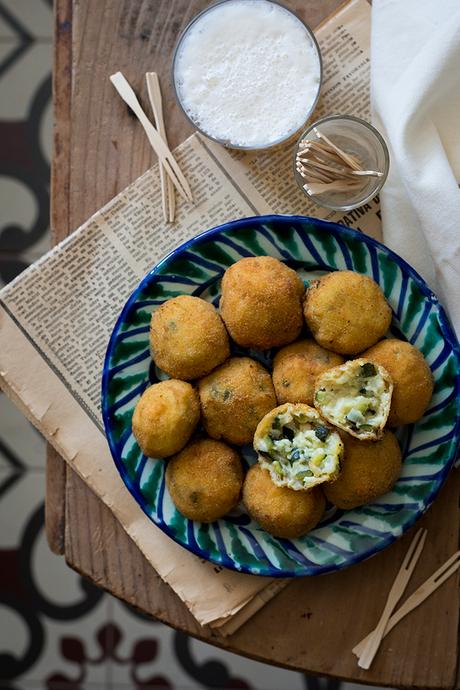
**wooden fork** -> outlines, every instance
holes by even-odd
[[[460,550],[456,552],[429,577],[402,605],[390,618],[384,630],[383,637],[385,637],[395,626],[404,617],[417,607],[435,591],[453,574],[460,568]],[[359,658],[363,653],[371,637],[375,633],[375,629],[353,648],[352,652]]]
[[[387,624],[394,609],[404,592],[417,563],[423,549],[427,533],[427,530],[421,528],[417,532],[412,541],[392,586],[380,619],[376,627],[369,637],[364,647],[361,655],[358,661],[358,665],[364,669],[369,669],[382,640]]]

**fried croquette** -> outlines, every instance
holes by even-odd
[[[213,438],[217,439],[221,438],[237,445],[241,445],[252,442],[255,430],[261,418],[276,405],[276,399],[271,377],[261,364],[247,357],[236,357],[230,359],[211,373],[198,382],[198,390],[201,404],[203,423],[208,434]]]
[[[182,295],[165,301],[152,315],[150,330],[150,344],[152,357],[157,366],[173,378],[189,380],[204,376],[228,358],[230,354],[229,338],[223,323],[214,306],[200,298],[187,295]]]
[[[242,258],[226,270],[222,282],[222,295],[220,303],[220,313],[233,340],[241,346],[261,350],[284,345],[294,341],[299,335],[303,324],[302,311],[302,299],[304,292],[303,282],[295,272],[280,261],[270,256]]]
[[[149,457],[162,458],[167,457],[181,450],[189,440],[200,418],[200,409],[198,396],[194,388],[187,382],[176,380],[167,380],[152,385],[144,391],[135,408],[132,420],[132,428],[134,436],[143,453]]]
[[[317,376],[327,370],[344,362],[344,358],[340,355],[326,350],[311,339],[307,339],[288,345],[278,351],[274,359],[272,377],[278,403],[282,404],[287,402],[296,403],[305,403],[313,406],[314,387]]]
[[[392,379],[384,367],[360,358],[328,370],[316,379],[314,404],[324,418],[337,427],[362,440],[375,440],[381,437],[389,414],[393,387]]]
[[[200,439],[189,444],[177,455],[169,461],[166,471],[166,484],[172,499],[177,508],[186,518],[203,522],[211,522],[221,517],[234,508],[239,501],[244,477],[240,458],[237,452],[224,443],[210,439]]]
[[[259,465],[253,465],[247,473],[243,487],[243,502],[250,516],[266,531],[276,537],[289,538],[297,538],[312,530],[319,522],[325,510],[325,498],[320,488],[312,488],[307,491],[295,491],[289,488],[275,485],[271,479],[270,473]]]
[[[345,448],[345,452],[340,475],[335,481],[324,485],[323,489],[328,500],[341,509],[348,510],[365,504],[374,500],[391,489],[399,477],[401,470],[401,451],[397,439],[393,433],[386,430],[381,440],[374,442],[356,440],[346,434],[342,434]]]
[[[377,283],[369,277],[350,271],[335,271],[325,275],[318,280],[312,282],[307,290],[304,303],[304,313],[305,319],[316,341],[322,346],[334,352],[351,355],[361,352],[377,342],[386,332],[390,326],[392,315],[391,309]]]
[[[378,343],[364,353],[363,357],[384,367],[392,377],[394,386],[388,422],[391,427],[413,423],[422,417],[430,402],[434,386],[432,373],[421,352],[409,343],[396,339],[386,339]]]
[[[254,438],[254,448],[258,454],[258,459],[261,466],[269,471],[271,479],[277,486],[290,488],[297,491],[309,489],[316,485],[335,478],[340,470],[340,462],[343,452],[343,444],[338,433],[323,421],[315,409],[305,404],[296,404],[286,403],[269,412],[258,425]]]

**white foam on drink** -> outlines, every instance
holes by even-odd
[[[204,14],[192,25],[179,46],[174,67],[176,88],[184,109],[197,126],[212,137],[233,145],[256,148],[272,144],[292,134],[302,127],[318,92],[320,79],[320,65],[317,50],[302,22],[284,8],[265,0],[228,0]]]

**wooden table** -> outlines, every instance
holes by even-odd
[[[263,661],[306,672],[383,685],[416,688],[458,688],[458,580],[454,577],[388,635],[370,672],[359,670],[350,648],[372,629],[413,532],[369,561],[337,574],[296,580],[241,629],[222,644],[208,629],[201,628],[169,587],[162,582],[108,510],[50,448],[47,466],[47,534],[52,550],[65,555],[68,564],[105,589],[165,623],[208,642]],[[209,3],[202,0],[57,0],[54,86],[55,124],[52,181],[52,226],[54,241],[58,242],[153,163],[152,152],[137,121],[120,105],[107,76],[121,69],[145,102],[144,72],[154,70],[159,73],[164,94],[169,140],[173,147],[189,135],[192,130],[175,103],[169,82],[171,55],[179,33],[194,14]],[[417,586],[458,548],[460,473],[453,472],[437,501],[420,523],[429,528],[428,541],[411,588]],[[340,4],[339,0],[284,0],[314,27]],[[86,524],[97,524],[101,538],[95,543],[88,542]]]

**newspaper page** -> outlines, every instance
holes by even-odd
[[[218,627],[221,633],[232,632],[286,584],[214,567],[178,546],[148,520],[125,488],[112,461],[103,430],[100,406],[100,378],[108,339],[121,307],[142,278],[162,256],[184,241],[206,229],[235,218],[273,212],[320,215],[317,207],[311,209],[296,189],[287,163],[292,147],[258,157],[230,152],[195,134],[176,150],[177,159],[192,187],[195,205],[179,204],[173,228],[163,222],[158,165],[149,170],[94,215],[74,233],[0,292],[0,381],[3,388],[38,429],[112,511],[158,573],[184,601],[200,623]],[[322,108],[331,111],[343,110],[366,116],[364,101],[368,104],[370,12],[366,0],[353,0],[318,30],[326,71]],[[378,200],[362,213],[341,220],[365,231],[364,218],[376,225]],[[346,95],[355,100],[347,107]]]
[[[230,183],[222,170],[209,156],[198,135],[194,135],[177,150],[177,158],[191,185],[196,206],[179,206],[174,228],[159,232],[163,226],[158,168],[151,169],[98,212],[71,236],[5,288],[0,295],[0,373],[2,385],[32,421],[74,469],[109,507],[158,573],[188,605],[201,624],[205,624],[234,613],[251,600],[258,591],[269,584],[269,580],[218,568],[198,558],[175,543],[148,520],[122,483],[110,454],[103,430],[100,406],[100,379],[109,335],[127,297],[159,258],[186,239],[209,227],[231,219],[258,213],[242,190]]]

